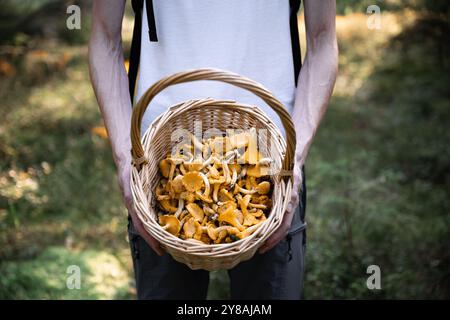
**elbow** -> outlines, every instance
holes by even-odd
[[[329,73],[331,75],[335,78],[338,72],[339,50],[335,30],[334,28],[325,28],[316,30],[310,34],[307,38],[307,48],[306,57],[313,61],[320,61],[321,65],[326,65]]]

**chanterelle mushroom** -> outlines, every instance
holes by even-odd
[[[269,175],[269,166],[265,165],[262,165],[258,163],[259,164],[254,165],[247,169],[247,175],[259,178],[260,177]]]
[[[197,171],[193,171],[191,172],[187,172],[183,177],[182,182],[186,190],[193,192],[197,191],[201,189],[203,185],[203,179],[201,175]]]
[[[175,213],[178,209],[178,208],[174,206],[174,200],[161,200],[159,202],[162,208],[167,212],[171,213]]]
[[[237,228],[240,232],[241,231],[245,230],[245,227],[241,225],[235,212],[236,206],[234,202],[229,202],[220,207],[218,211],[219,215],[218,219],[220,223],[226,223]]]
[[[177,236],[180,230],[180,222],[175,216],[171,215],[161,215],[163,216],[159,216],[159,223],[162,227],[164,229],[175,236]]]
[[[191,215],[195,218],[195,220],[200,222],[203,220],[204,216],[204,211],[195,203],[190,203],[186,205],[186,208]]]
[[[187,238],[194,238],[194,236],[199,235],[197,236],[201,235],[202,231],[201,225],[197,222],[195,218],[191,217],[185,222],[183,226],[184,236]]]
[[[264,195],[268,193],[269,193],[271,185],[270,186],[270,182],[266,181],[262,181],[264,182],[261,182],[257,185],[256,190],[259,194]]]

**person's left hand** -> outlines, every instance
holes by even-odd
[[[285,237],[286,237],[289,232],[294,214],[299,204],[299,189],[302,184],[302,180],[301,163],[294,165],[293,180],[293,186],[290,201],[288,205],[281,224],[279,228],[273,233],[259,249],[259,253],[262,254],[273,248],[277,244]]]

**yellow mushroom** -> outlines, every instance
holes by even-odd
[[[270,182],[266,181],[262,181],[257,185],[256,190],[259,194],[264,195],[269,193],[271,186]]]
[[[220,194],[220,199],[223,202],[231,200],[234,201],[233,195],[224,187],[222,187],[219,192]]]
[[[203,201],[207,203],[212,203],[213,201],[212,199],[203,195],[200,191],[196,191],[195,193],[196,199]]]
[[[166,159],[161,160],[159,163],[159,168],[161,173],[165,178],[169,178],[170,171],[171,165],[171,164],[170,160],[166,158]]]
[[[180,194],[180,198],[181,198],[187,201],[186,202],[190,203],[195,201],[196,200],[196,196],[194,192],[185,191]]]
[[[249,195],[256,193],[256,190],[251,190],[245,189],[240,186],[238,185],[240,184],[236,184],[235,187],[235,194],[236,192],[236,191],[242,193]]]
[[[203,231],[200,224],[198,223],[194,217],[190,217],[192,218],[187,219],[183,226],[184,235],[186,239],[197,237],[197,238],[201,236],[201,234]]]
[[[216,167],[214,165],[206,167],[209,169],[208,175],[210,176],[214,178],[214,179],[218,179],[220,178],[220,174]]]
[[[209,197],[210,189],[210,184],[207,177],[204,173],[200,172],[199,171],[199,175],[202,177],[205,188],[203,195],[205,197]]]
[[[186,205],[186,208],[195,220],[200,222],[202,221],[204,217],[204,213],[202,208],[195,203],[190,203]]]
[[[263,204],[259,204],[249,203],[249,207],[253,208],[262,209],[267,209],[267,206]]]
[[[230,171],[228,167],[228,163],[225,161],[222,162],[222,167],[224,175],[226,185],[231,183],[231,178]]]
[[[199,158],[195,159],[190,162],[184,162],[183,164],[185,168],[189,171],[200,171],[203,167],[203,159]]]
[[[259,177],[270,175],[269,174],[269,166],[265,165],[262,165],[258,163],[258,164],[250,166],[247,170],[247,176],[260,178]]]
[[[205,214],[205,215],[210,216],[215,214],[215,211],[206,204],[203,206],[203,210]]]
[[[233,202],[229,202],[224,205],[220,207],[219,208],[218,213],[219,211],[219,218],[218,216],[219,223],[226,223],[237,228],[239,231],[243,231],[245,229],[239,221],[239,220],[235,211],[237,205]]]
[[[243,226],[244,226],[248,227],[256,224],[260,222],[259,221],[253,214],[247,214],[244,218]]]
[[[248,211],[247,209],[249,205],[251,199],[251,195],[245,195],[243,198],[239,193],[236,197],[240,206],[241,210],[244,215],[244,217],[248,215]]]
[[[161,215],[163,216],[159,216],[159,223],[162,227],[163,229],[172,234],[175,236],[177,236],[180,230],[180,222],[175,216],[171,215]]]
[[[199,172],[195,171],[190,171],[192,172],[187,172],[183,177],[182,182],[187,191],[194,192],[195,192],[201,189],[203,185],[203,179]]]
[[[171,182],[170,184],[171,188],[174,193],[178,194],[184,191],[185,189],[182,180],[183,180],[183,176],[181,175],[177,175]]]
[[[184,200],[180,198],[178,200],[178,206],[177,210],[174,214],[174,216],[178,218],[182,212],[184,207]]]
[[[260,224],[261,223],[258,223],[254,225],[245,229],[242,231],[240,231],[237,235],[238,238],[241,239],[245,238],[252,234],[252,233],[256,231]]]
[[[222,238],[225,238],[228,233],[235,234],[236,234],[240,231],[236,228],[231,226],[225,226],[215,227],[215,225],[211,223],[207,225],[207,233],[210,238],[214,241],[218,239],[220,234],[222,234]]]
[[[178,208],[174,206],[174,201],[173,199],[171,200],[162,200],[159,202],[161,206],[166,212],[173,213],[177,212]]]

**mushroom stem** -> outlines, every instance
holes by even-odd
[[[213,198],[214,202],[216,202],[217,204],[218,200],[218,193],[220,186],[219,182],[218,184],[217,182],[215,185],[214,183],[213,194]]]
[[[231,169],[232,171],[232,175],[230,184],[230,188],[233,188],[237,180],[237,172],[235,167],[233,165]]]
[[[248,206],[252,208],[263,209],[267,209],[267,206],[263,204],[259,204],[249,203]]]
[[[228,167],[228,165],[226,161],[223,161],[222,164],[222,166],[226,182],[225,180],[226,185],[227,184],[230,184],[231,180],[230,171]]]
[[[241,239],[242,239],[249,236],[250,235],[255,232],[258,227],[259,227],[260,223],[258,223],[238,233],[237,236]]]
[[[178,218],[182,211],[184,207],[184,200],[181,198],[179,198],[178,202],[178,206],[177,210],[174,214],[175,217]]]
[[[210,185],[209,181],[207,177],[204,173],[200,172],[199,173],[203,180],[205,186],[205,190],[203,194],[204,197],[208,197],[210,192]]]
[[[236,189],[240,192],[246,194],[252,194],[256,193],[256,190],[248,190],[241,187],[237,184],[235,185],[235,189]]]

